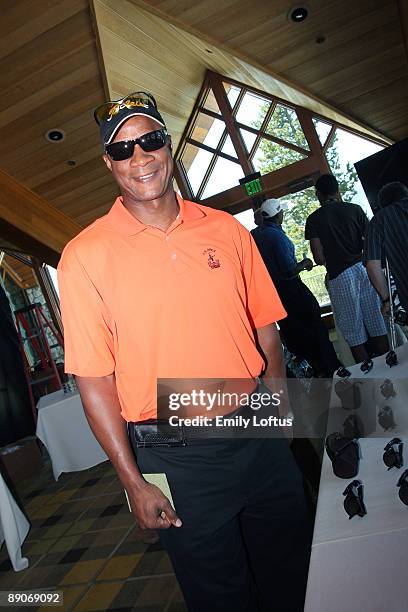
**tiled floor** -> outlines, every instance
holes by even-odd
[[[86,471],[61,475],[58,482],[54,481],[49,463],[45,464],[42,472],[32,479],[18,484],[17,491],[23,509],[31,524],[31,529],[23,547],[23,556],[28,557],[30,565],[26,570],[17,573],[12,570],[4,545],[0,552],[0,591],[38,589],[62,590],[64,595],[64,606],[56,609],[69,611],[106,610],[149,612],[183,612],[187,610],[167,555],[159,544],[145,544],[128,508],[122,488],[109,461]]]

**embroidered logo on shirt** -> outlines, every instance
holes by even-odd
[[[215,256],[216,250],[212,248],[208,248],[203,251],[203,255],[207,255],[208,256],[207,260],[208,266],[212,269],[219,268],[221,265],[219,259],[215,258]]]

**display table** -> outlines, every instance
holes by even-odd
[[[15,571],[20,571],[26,569],[29,564],[29,560],[21,555],[21,547],[27,535],[30,528],[30,524],[18,506],[0,473],[0,548],[5,541],[11,563]]]
[[[359,439],[361,458],[357,477],[364,485],[364,497],[367,513],[364,517],[355,516],[350,520],[343,507],[343,492],[352,479],[341,479],[334,476],[331,463],[325,451],[323,461],[305,607],[305,612],[384,612],[398,612],[408,609],[408,587],[407,572],[408,550],[408,508],[400,501],[396,484],[401,474],[408,466],[408,344],[397,348],[399,364],[392,368],[387,367],[384,356],[374,360],[374,368],[363,378],[359,365],[349,368],[354,379],[360,384],[363,401],[369,399],[372,410],[362,417],[369,437]],[[395,435],[404,442],[404,466],[400,469],[394,468],[388,471],[382,460],[384,447]],[[342,430],[340,425],[346,412],[339,404],[338,398],[333,393],[328,422],[328,433]],[[396,428],[386,431],[379,424],[376,417],[384,404],[391,407],[395,418]],[[380,384],[386,378],[392,380],[396,393],[394,397],[386,399],[380,394]]]
[[[36,434],[46,447],[51,459],[54,476],[56,480],[62,472],[80,471],[94,466],[109,459],[94,436],[85,415],[79,393],[77,392],[64,393],[62,389],[41,398],[37,405],[38,415]]]

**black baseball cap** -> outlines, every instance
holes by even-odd
[[[119,100],[107,102],[99,106],[94,112],[94,117],[99,126],[102,141],[104,145],[110,144],[120,128],[126,121],[132,117],[142,115],[148,116],[157,122],[160,126],[166,128],[165,123],[161,115],[157,109],[157,104],[155,99],[152,94],[145,92],[136,92],[126,96]]]

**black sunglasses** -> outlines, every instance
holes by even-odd
[[[144,152],[151,152],[162,148],[168,141],[167,131],[164,129],[159,129],[146,133],[142,137],[135,139],[116,142],[106,145],[105,150],[108,156],[114,161],[120,161],[128,159],[133,156],[135,147],[138,144]]]

